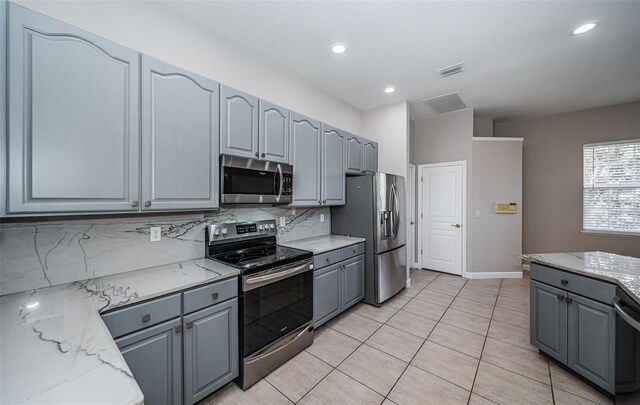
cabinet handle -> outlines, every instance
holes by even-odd
[[[572,303],[573,299],[569,297],[568,297],[565,299],[568,304]]]
[[[151,201],[145,201],[144,204],[145,207],[150,207],[151,205]]]
[[[258,157],[259,157],[259,152],[255,152],[255,156]]]
[[[133,200],[132,202],[131,200],[131,204],[130,202],[131,207],[137,207],[139,205],[139,201],[137,200]]]
[[[265,152],[261,153],[261,157],[265,157],[267,155],[264,153]]]
[[[150,321],[151,317],[150,314],[144,314],[142,317],[142,321],[145,322],[146,322]]]
[[[216,292],[212,294],[212,298],[213,300],[217,300],[219,298],[219,294],[220,293]]]
[[[561,283],[562,285],[566,285],[568,284],[568,280],[562,279],[561,278]]]
[[[356,249],[353,249],[353,253],[356,253]]]
[[[179,325],[175,327],[175,331],[176,333],[180,333],[184,330],[183,329],[182,325]]]
[[[330,258],[326,258],[326,261],[329,262],[330,262]]]
[[[565,299],[565,297],[560,295],[557,295],[557,297],[560,301],[564,301]]]
[[[189,322],[187,322],[186,325],[187,329],[191,329],[193,326],[193,321]]]

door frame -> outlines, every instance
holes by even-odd
[[[415,268],[419,267],[419,262],[416,255],[417,245],[417,231],[416,227],[418,223],[416,216],[416,186],[417,166],[412,163],[408,163],[408,172],[407,179],[411,181],[407,181],[409,198],[406,198],[410,205],[407,209],[407,217],[408,219],[407,224],[411,227],[410,222],[412,219],[414,223],[412,232],[407,236],[407,241],[411,240],[411,244],[412,250],[408,254],[408,261],[410,268]],[[411,218],[411,213],[413,213],[413,218]]]
[[[418,165],[418,173],[420,177],[420,181],[418,183],[418,208],[420,215],[417,222],[418,226],[417,230],[418,236],[418,246],[420,246],[421,252],[418,257],[418,263],[420,268],[422,268],[422,243],[423,237],[422,233],[423,225],[423,201],[422,197],[423,185],[422,172],[423,168],[431,168],[456,165],[462,165],[462,238],[461,242],[462,258],[462,269],[461,276],[466,278],[467,276],[467,218],[467,160],[461,160],[459,161],[454,161],[437,163],[423,164]]]

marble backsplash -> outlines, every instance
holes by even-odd
[[[205,251],[204,240],[204,227],[210,222],[238,222],[286,217],[286,226],[278,228],[278,241],[283,242],[310,237],[330,234],[330,208],[285,208],[266,206],[221,208],[219,212],[160,216],[147,216],[65,220],[57,221],[5,223],[0,224],[0,295],[8,294],[161,265],[202,257]],[[162,226],[162,241],[150,243],[149,238],[150,226]],[[325,222],[320,221],[320,214],[325,214]]]

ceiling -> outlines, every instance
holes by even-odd
[[[420,100],[459,90],[462,99],[480,116],[505,121],[640,100],[640,1],[381,1],[167,1],[167,5],[237,44],[248,52],[271,61],[362,110],[366,110],[405,99],[410,100],[411,117],[417,121],[434,115]],[[436,70],[459,62],[465,62],[466,72],[442,79]],[[595,30],[580,36],[570,35],[574,27],[591,20],[597,20],[599,25]],[[347,43],[348,51],[342,55],[331,54],[330,45],[336,42]],[[396,88],[396,93],[385,94],[382,89],[390,85]]]

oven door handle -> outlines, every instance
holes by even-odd
[[[622,318],[631,326],[636,330],[640,331],[640,322],[635,319],[628,313],[624,310],[620,304],[621,303],[620,298],[617,296],[613,298],[613,304],[615,309],[618,314]]]
[[[261,276],[251,277],[247,277],[244,282],[246,286],[245,291],[253,289],[263,285],[267,284],[287,278],[313,269],[313,264],[309,263],[306,263],[287,270],[275,272],[267,275]]]

